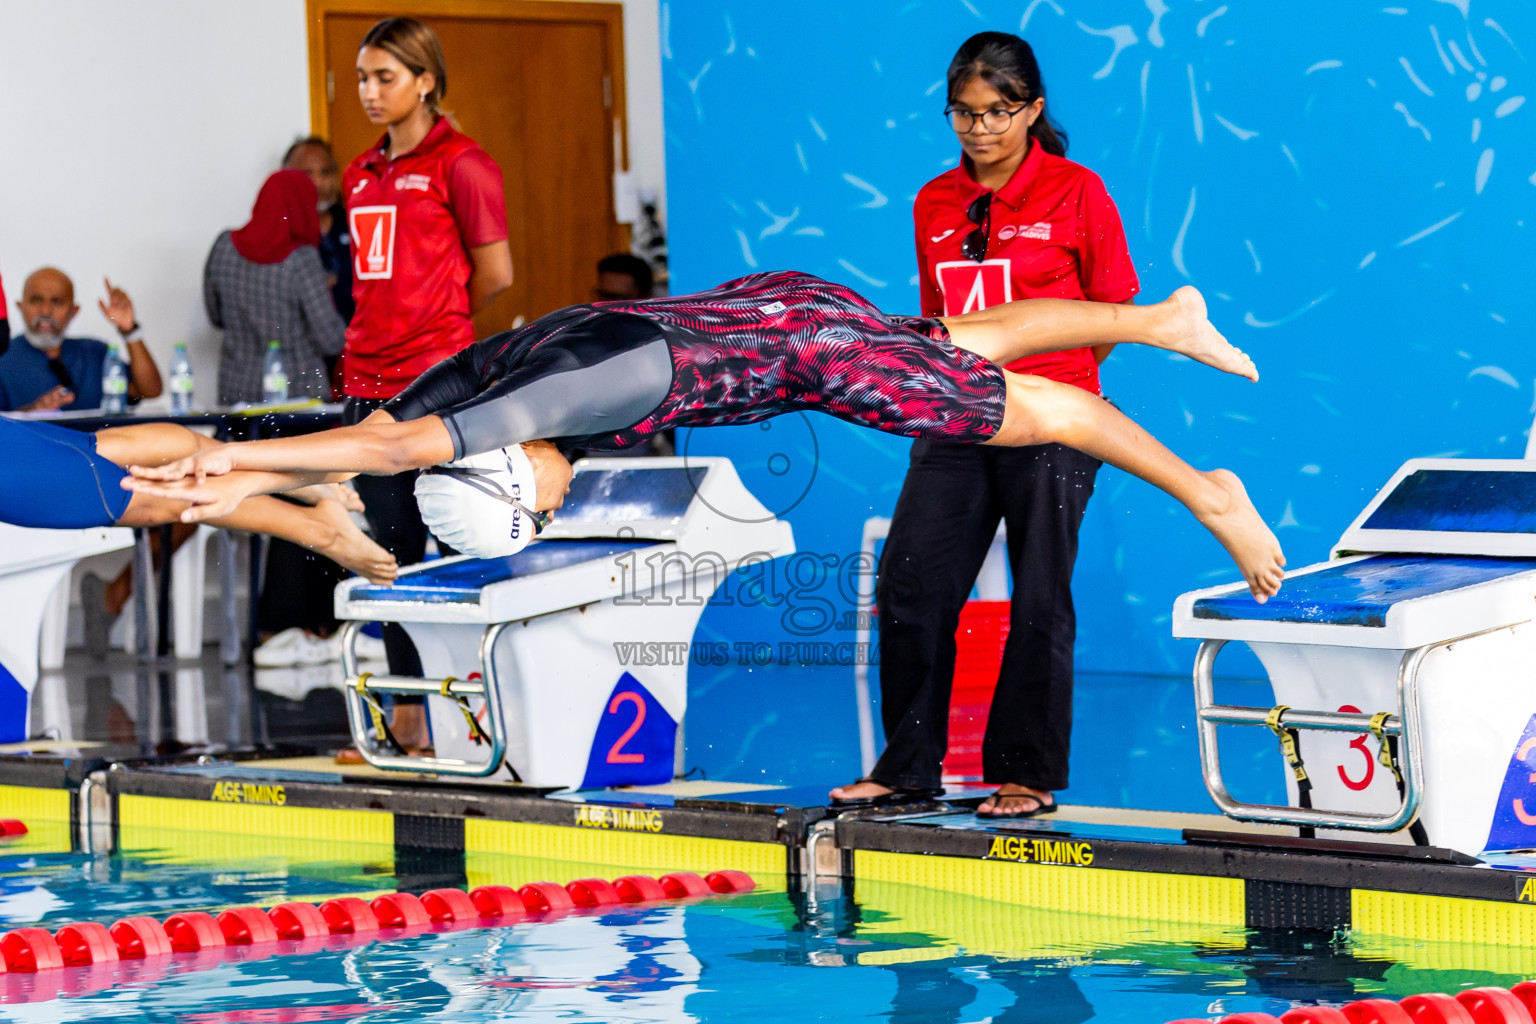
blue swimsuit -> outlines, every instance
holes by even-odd
[[[20,526],[63,529],[114,526],[126,511],[133,494],[120,486],[127,471],[97,454],[95,435],[46,423],[0,418],[0,521]]]

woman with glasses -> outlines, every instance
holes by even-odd
[[[377,22],[361,40],[356,65],[359,98],[369,121],[386,129],[376,145],[354,159],[343,174],[342,189],[352,242],[354,314],[347,329],[343,361],[346,423],[359,423],[433,365],[475,341],[472,317],[512,283],[502,172],[481,146],[457,130],[443,104],[448,84],[445,58],[438,38],[429,26],[410,18],[394,17]],[[414,501],[415,472],[358,480],[373,535],[405,565],[423,560],[428,534]],[[428,744],[426,721],[419,698],[397,697],[394,734],[413,751]],[[384,641],[391,673],[419,676],[421,662],[407,634],[396,623],[384,626]],[[343,761],[360,761],[353,752],[342,754]]]
[[[910,465],[882,554],[876,597],[880,618],[882,718],[888,745],[868,778],[832,791],[835,803],[892,803],[942,794],[941,765],[946,750],[957,623],[1001,520],[1005,523],[1013,585],[1008,638],[983,742],[983,778],[1002,787],[977,809],[982,818],[1030,817],[1053,809],[1053,792],[1067,787],[1072,704],[1075,625],[1071,583],[1080,526],[1100,462],[1082,451],[1056,443],[1005,449],[921,438],[912,445]],[[1065,158],[1066,136],[1048,118],[1044,83],[1030,45],[1011,33],[985,32],[967,39],[949,65],[946,116],[962,152],[959,166],[932,180],[918,193],[914,211],[923,315],[957,316],[1032,297],[1126,303],[1140,290],[1117,211],[1096,174]],[[1099,366],[1114,346],[1105,344],[1033,356],[1008,364],[1009,371],[1044,377],[1100,396]]]

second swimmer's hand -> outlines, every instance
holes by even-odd
[[[190,456],[158,466],[150,467],[133,465],[128,468],[135,479],[168,482],[179,481],[189,477],[200,483],[210,477],[224,476],[234,470],[234,459],[230,445],[223,444],[202,449]]]
[[[189,506],[180,515],[180,521],[187,523],[198,523],[221,518],[230,514],[251,492],[244,479],[248,474],[238,474],[210,477],[201,481],[191,477],[169,482],[162,482],[130,477],[123,478],[122,485],[125,489],[161,498],[187,502]]]

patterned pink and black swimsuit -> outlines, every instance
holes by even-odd
[[[384,407],[400,420],[440,414],[454,438],[456,458],[527,440],[548,439],[595,449],[625,449],[671,427],[750,424],[786,412],[815,410],[902,436],[981,443],[1001,426],[1007,393],[1000,367],[951,343],[939,320],[885,315],[851,289],[794,271],[747,276],[704,292],[668,298],[567,307],[516,330],[492,336],[435,366]]]

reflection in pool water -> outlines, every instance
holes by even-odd
[[[861,883],[853,897],[786,888],[783,878],[764,877],[759,891],[680,905],[634,907],[509,926],[281,944],[274,955],[241,949],[0,978],[0,1020],[202,1024],[329,1021],[699,1021],[865,1020],[931,1024],[1120,1021],[1153,1022],[1253,1010],[1278,1013],[1293,1005],[1493,984],[1508,986],[1536,973],[1536,950],[1423,943],[1353,934],[1263,931],[1053,912],[891,883]],[[204,860],[147,849],[112,859],[0,850],[0,926],[9,927],[120,917],[385,891],[455,880],[407,874],[388,848],[310,844],[288,856]],[[474,870],[510,884],[623,872],[623,866],[572,864],[509,857],[478,860]]]

